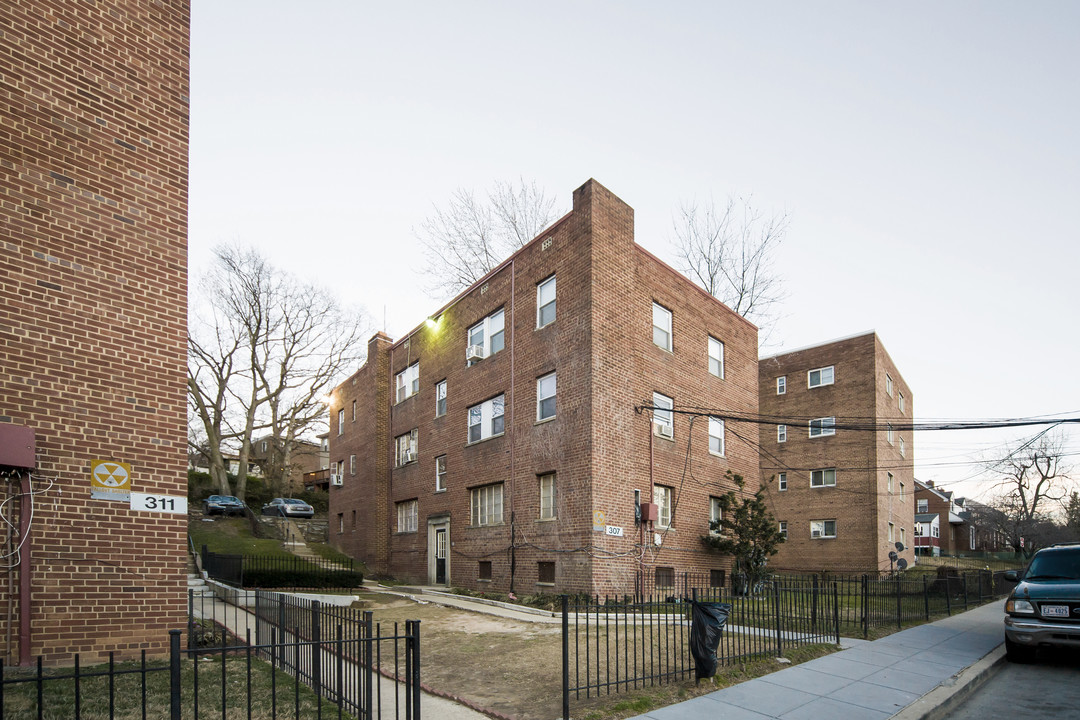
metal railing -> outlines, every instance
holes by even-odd
[[[249,556],[236,554],[223,554],[210,551],[204,545],[200,554],[202,568],[210,578],[235,587],[281,587],[298,588],[357,587],[362,584],[362,574],[357,570],[352,559],[334,560],[319,558]]]

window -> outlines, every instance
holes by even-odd
[[[419,364],[418,362],[411,365],[401,372],[396,375],[396,402],[400,403],[404,400],[418,393],[419,389]]]
[[[356,418],[357,401],[353,400],[351,404],[352,410],[352,421],[355,422]]]
[[[436,457],[435,462],[436,467],[435,470],[435,492],[442,492],[446,490],[446,455],[443,455]]]
[[[828,367],[812,370],[808,372],[808,387],[812,388],[834,384],[834,366],[828,366]]]
[[[502,523],[503,515],[503,482],[471,489],[471,525],[476,526],[484,526]]]
[[[784,423],[777,426],[777,442],[782,443],[786,442],[787,438],[787,427]]]
[[[538,564],[538,583],[553,585],[555,582],[555,562],[551,561],[540,561]]]
[[[809,437],[831,436],[835,434],[835,417],[828,417],[811,420],[809,427]]]
[[[343,407],[338,413],[338,434],[340,437],[343,433],[345,412]]]
[[[810,521],[811,539],[830,538],[836,538],[836,520],[814,520]]]
[[[265,454],[267,452],[268,442],[264,439],[261,443],[261,453]]]
[[[653,340],[654,344],[668,351],[672,351],[672,315],[671,311],[654,302],[653,305]]]
[[[435,392],[436,400],[435,417],[441,417],[445,415],[447,411],[447,381],[443,380],[436,384]]]
[[[418,501],[415,499],[405,501],[396,503],[397,515],[397,532],[402,533],[413,533],[417,531]]]
[[[905,496],[905,484],[901,481],[899,484],[899,496],[901,501],[904,500]]]
[[[975,550],[976,546],[975,526],[969,526],[969,550]]]
[[[786,491],[788,486],[787,481],[786,472],[781,472],[777,474],[778,486],[778,491]]]
[[[725,447],[724,436],[725,424],[723,420],[711,417],[709,419],[709,452],[715,455],[722,456],[725,454]]]
[[[718,536],[722,535],[722,530],[719,524],[722,518],[722,510],[720,498],[716,497],[710,497],[710,518],[709,531],[710,535]]]
[[[931,532],[933,537],[940,537],[939,528],[940,527],[935,526],[931,526]]]
[[[788,531],[787,525],[787,521],[779,521],[778,525],[778,529],[781,535],[786,538]]]
[[[906,529],[902,527],[900,528],[899,539],[900,543],[906,547]]]
[[[886,372],[886,392],[889,397],[893,397],[893,380],[890,374]]]
[[[776,378],[776,394],[781,395],[786,394],[786,376],[781,376]]]
[[[811,471],[811,487],[831,487],[836,485],[836,472],[834,468],[824,469]]]
[[[555,519],[556,515],[556,511],[555,502],[556,498],[555,473],[550,473],[539,476],[539,520],[548,520]]]
[[[887,441],[890,445],[894,444],[894,434],[893,427],[891,423],[887,423],[886,436]]]
[[[549,419],[555,417],[556,411],[556,374],[554,372],[537,379],[537,421]]]
[[[468,443],[477,442],[484,439],[502,434],[504,430],[504,395],[500,395],[482,403],[468,408]]]
[[[537,329],[542,328],[549,324],[555,320],[556,302],[556,278],[553,276],[548,279],[540,283],[537,287]]]
[[[339,479],[344,478],[344,461],[342,460],[336,463],[336,472]]]
[[[500,309],[468,330],[468,350],[467,357],[470,363],[475,360],[474,353],[481,358],[491,356],[504,349],[505,344],[504,323],[504,310]]]
[[[905,398],[903,392],[898,392],[898,407],[901,414],[905,413]]]
[[[654,485],[654,501],[658,507],[658,515],[657,526],[662,528],[669,527],[671,523],[672,503],[672,495],[673,489],[666,486]]]
[[[357,512],[355,509],[351,511],[351,527],[355,529],[357,522]]]
[[[417,445],[418,429],[415,428],[408,433],[395,437],[395,453],[396,465],[400,467],[408,463],[415,461],[417,456]]]
[[[492,561],[479,561],[478,568],[478,579],[482,581],[490,581],[492,578]]]
[[[924,523],[916,523],[914,530],[914,536],[917,538],[925,535],[924,527]]]
[[[673,399],[654,391],[653,396],[653,422],[657,429],[658,434],[669,438],[673,438]]]
[[[895,532],[894,523],[890,522],[888,524],[888,543],[895,543]]]
[[[709,366],[709,372],[715,376],[720,378],[724,378],[724,343],[710,336],[708,340]]]
[[[674,588],[675,574],[673,567],[657,567],[655,571],[655,585],[657,589],[669,589]]]
[[[917,513],[928,513],[928,499],[917,499]]]
[[[899,447],[899,452],[901,457],[906,457],[906,446],[904,438],[901,436],[898,437]]]
[[[342,534],[344,531],[344,513],[337,513],[338,527],[338,531],[337,529],[338,534]]]
[[[723,569],[710,569],[710,588],[723,588],[726,583],[726,571]]]
[[[349,460],[349,473],[352,477],[356,475],[356,455],[351,453]]]
[[[887,472],[887,491],[890,495],[893,491],[894,485],[894,477],[891,472]]]

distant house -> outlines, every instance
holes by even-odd
[[[925,556],[940,556],[940,516],[936,513],[916,513],[915,518],[915,529],[914,546],[916,555]]]
[[[323,469],[328,464],[328,450],[322,442],[317,443],[306,440],[293,440],[287,465],[285,461],[285,441],[271,434],[253,439],[249,459],[250,466],[259,468],[259,474],[270,481],[281,480],[280,492],[289,493],[303,489],[305,484],[305,474]]]
[[[922,515],[933,515],[938,517],[940,538],[938,545],[941,554],[949,555],[973,552],[997,552],[1007,548],[1007,542],[1002,533],[991,526],[985,521],[992,511],[986,506],[935,486],[934,482],[915,480],[916,513]]]

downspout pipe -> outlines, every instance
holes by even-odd
[[[31,526],[33,497],[29,472],[21,475],[20,486],[21,495],[20,504],[20,528],[19,539],[21,547],[19,570],[19,665],[25,667],[31,665],[31,592],[32,570],[32,547]]]

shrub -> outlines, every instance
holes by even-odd
[[[298,569],[254,569],[245,571],[243,581],[246,588],[350,588],[362,586],[364,576],[360,571],[338,570],[329,571]]]

